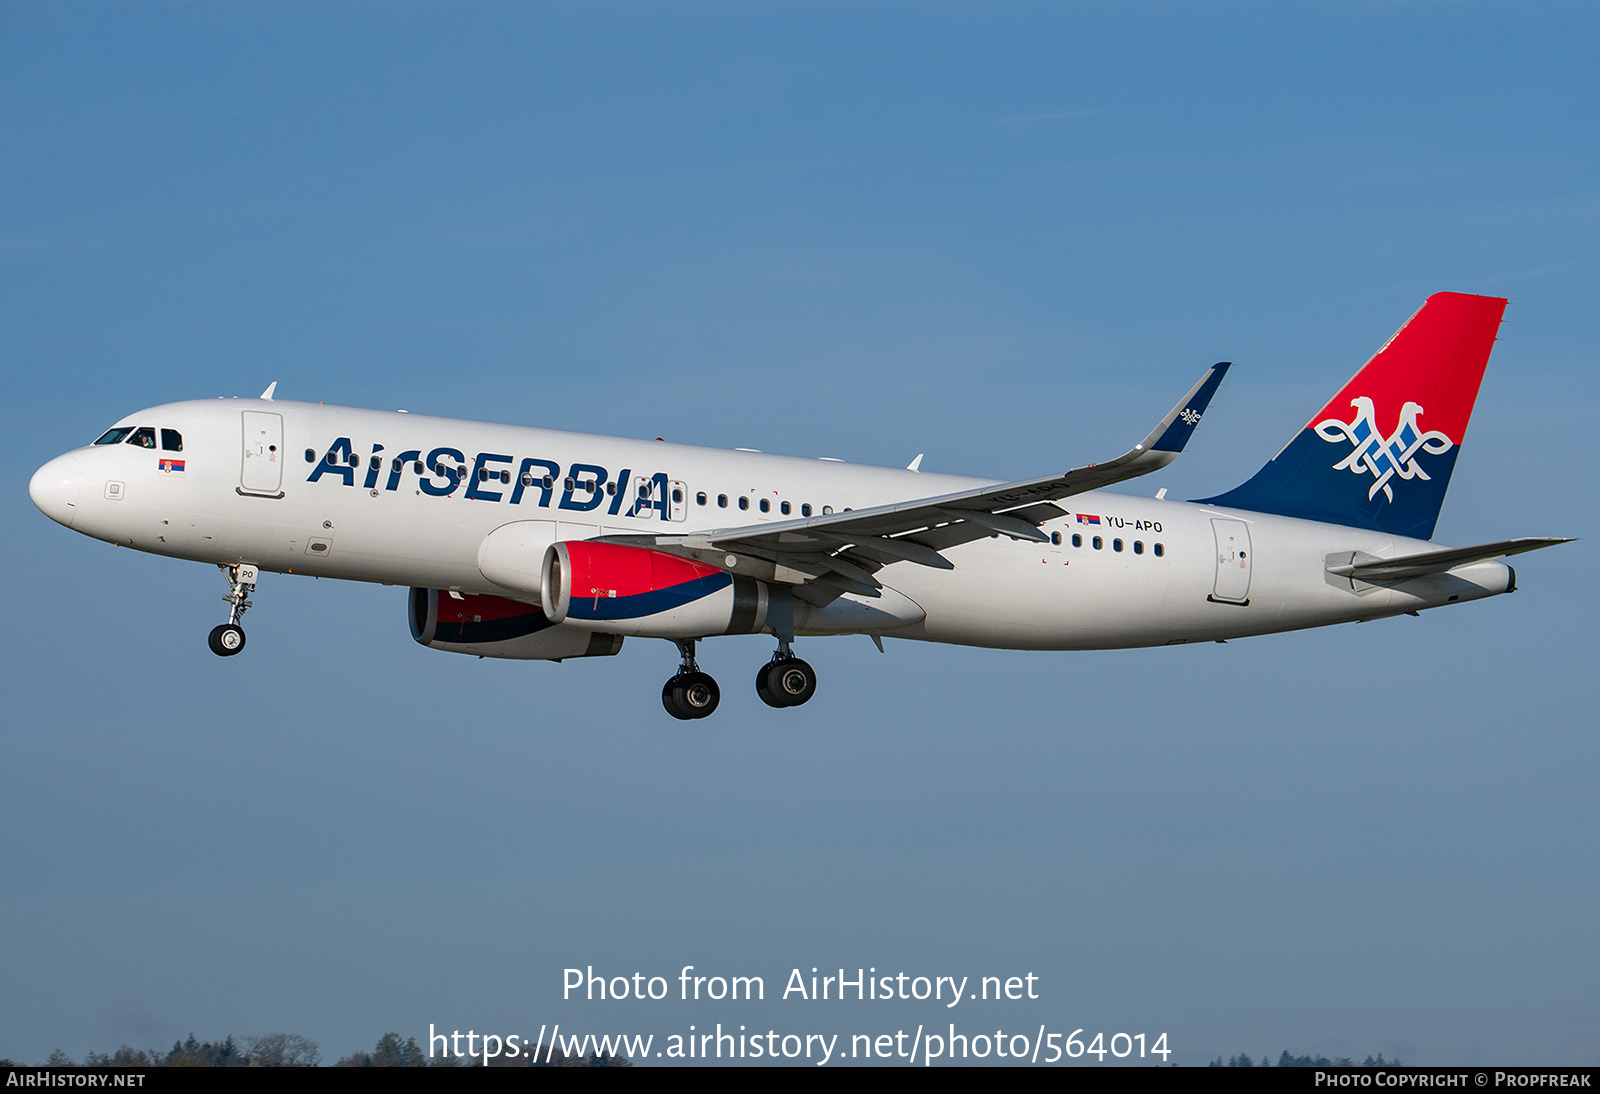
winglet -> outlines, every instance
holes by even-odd
[[[907,466],[907,470],[915,472],[920,470],[920,465],[924,457],[925,453],[919,453]]]
[[[1180,453],[1195,430],[1227,371],[1231,366],[1231,362],[1220,362],[1210,368],[1202,378],[1157,426],[1145,440],[1143,447],[1154,451]]]
[[[273,380],[263,392],[260,397],[263,400],[272,402],[277,382]]]

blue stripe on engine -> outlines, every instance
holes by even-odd
[[[723,570],[706,576],[665,588],[628,596],[581,596],[579,590],[573,589],[568,609],[568,618],[590,621],[606,621],[642,618],[662,613],[693,602],[729,586],[733,576]]]

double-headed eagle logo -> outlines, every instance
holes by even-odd
[[[1437,430],[1419,431],[1416,420],[1424,410],[1419,404],[1409,401],[1404,404],[1396,433],[1385,439],[1376,425],[1373,401],[1367,397],[1356,397],[1349,404],[1358,411],[1353,420],[1348,423],[1331,417],[1313,426],[1319,438],[1331,442],[1347,441],[1354,449],[1332,467],[1336,470],[1348,470],[1359,476],[1370,474],[1376,480],[1369,490],[1369,501],[1381,491],[1388,501],[1393,501],[1391,478],[1429,480],[1430,476],[1417,464],[1415,458],[1419,453],[1442,454],[1455,445],[1448,436]]]

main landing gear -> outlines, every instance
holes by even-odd
[[[677,641],[681,656],[679,672],[665,683],[662,694],[663,705],[669,714],[681,720],[689,720],[707,717],[714,712],[720,700],[720,688],[711,676],[699,670],[694,654],[694,639]]]
[[[249,564],[229,565],[219,565],[230,585],[230,592],[223,599],[231,605],[228,622],[215,627],[209,634],[209,644],[213,653],[224,657],[238,654],[244,647],[246,639],[240,623],[243,614],[252,605],[248,598],[253,592],[259,576],[258,567]]]
[[[781,640],[779,648],[768,663],[758,670],[755,683],[758,696],[769,706],[779,708],[802,705],[815,694],[817,679],[815,671],[807,662],[794,656],[788,642]]]
[[[694,655],[695,640],[677,640],[681,661],[678,673],[666,682],[662,691],[663,706],[670,715],[681,720],[704,718],[714,712],[720,700],[720,690],[714,678],[700,670]],[[769,707],[780,708],[802,705],[815,694],[817,675],[808,663],[794,656],[787,641],[782,641],[773,658],[758,671],[755,682],[758,695]]]

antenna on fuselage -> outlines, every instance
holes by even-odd
[[[277,383],[278,382],[273,380],[263,392],[260,397],[264,401],[272,401]]]

